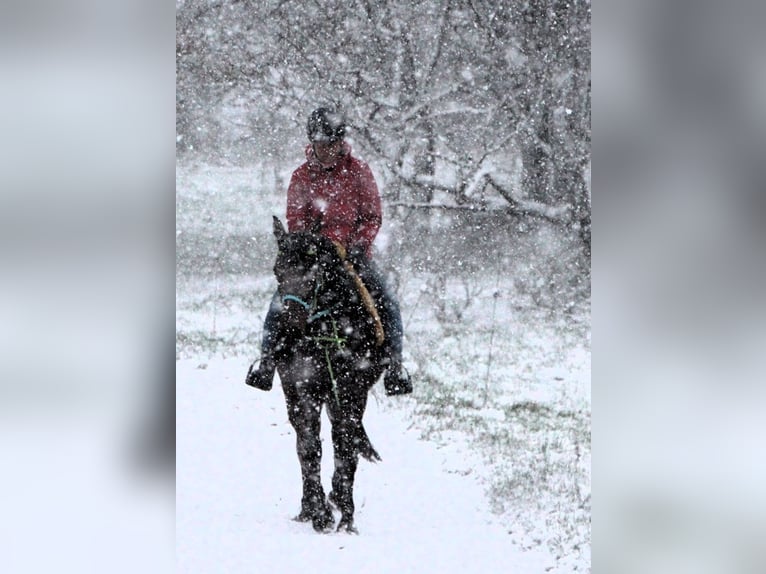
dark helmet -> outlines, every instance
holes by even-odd
[[[332,143],[344,139],[346,128],[346,123],[344,117],[339,112],[334,109],[325,107],[320,107],[313,111],[308,118],[307,129],[307,133],[308,137],[311,142],[323,142]]]

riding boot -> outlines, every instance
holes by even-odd
[[[413,392],[413,386],[408,372],[402,363],[402,346],[403,332],[401,318],[397,302],[390,291],[384,290],[381,298],[382,308],[381,318],[388,341],[386,354],[388,359],[384,381],[385,392],[389,396],[409,394]]]
[[[275,356],[280,345],[281,336],[279,322],[279,318],[281,311],[281,301],[277,293],[275,293],[264,321],[263,334],[261,346],[261,359],[257,369],[254,369],[254,363],[250,366],[246,379],[246,385],[265,391],[271,390],[276,367],[276,360]]]
[[[385,391],[388,396],[409,394],[413,392],[413,388],[409,373],[402,363],[401,356],[392,356],[388,365],[384,379],[384,385]]]
[[[384,379],[384,386],[387,396],[399,395],[412,393],[413,387],[409,374],[402,364],[402,349],[403,329],[400,308],[394,293],[388,287],[382,274],[373,261],[357,251],[351,250],[349,256],[373,297],[378,303],[377,307],[385,335],[387,348],[383,355],[387,357],[388,364]]]
[[[246,385],[265,391],[270,391],[273,385],[273,379],[276,369],[276,365],[271,355],[262,357],[257,369],[254,369],[254,364],[250,366],[246,379]]]
[[[396,304],[388,302],[384,307],[384,312],[381,316],[388,339],[388,347],[386,353],[388,362],[384,379],[384,385],[385,391],[388,396],[409,394],[413,392],[413,386],[408,372],[402,363],[402,332],[401,321]]]

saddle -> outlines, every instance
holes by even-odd
[[[347,272],[352,279],[361,298],[365,308],[373,320],[374,327],[377,346],[381,346],[385,339],[385,335],[382,323],[374,301],[369,291],[356,271],[352,263],[347,259],[347,255],[345,247],[337,241],[333,242]]]

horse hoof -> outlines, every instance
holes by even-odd
[[[316,532],[321,534],[328,533],[332,532],[332,528],[333,524],[326,524],[314,522],[313,524],[313,528]]]
[[[312,517],[310,512],[303,510],[291,520],[298,522],[308,522],[312,520]]]
[[[344,531],[351,534],[359,534],[359,532],[354,525],[352,519],[342,519],[339,524],[337,528],[338,532]]]
[[[312,517],[312,526],[316,532],[329,532],[334,524],[335,520],[330,509],[326,508],[324,511],[320,511]]]

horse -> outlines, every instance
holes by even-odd
[[[367,305],[341,248],[325,237],[308,231],[287,232],[279,218],[273,217],[273,227],[278,249],[274,271],[283,308],[280,314],[280,341],[275,359],[285,398],[289,420],[296,433],[296,443],[302,478],[301,511],[294,519],[311,523],[317,532],[330,531],[334,525],[333,506],[341,512],[337,530],[355,533],[353,490],[359,455],[372,462],[380,461],[381,457],[371,443],[362,421],[370,390],[384,372],[384,351],[376,331],[379,326]],[[320,476],[322,449],[320,437],[320,414],[324,405],[330,421],[335,464],[331,490],[326,499]]]

